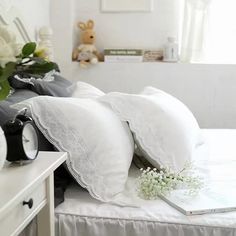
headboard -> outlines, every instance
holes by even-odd
[[[28,33],[24,23],[23,18],[17,8],[13,7],[12,7],[8,10],[7,10],[0,6],[0,26],[5,26],[9,28],[9,30],[10,30],[15,33],[17,40],[18,43],[26,44],[24,43],[31,41],[31,39]]]

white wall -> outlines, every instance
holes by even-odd
[[[178,37],[178,26],[179,28],[178,19],[179,9],[178,5],[181,0],[153,0],[154,4],[154,11],[150,13],[101,13],[100,8],[100,0],[76,0],[74,9],[75,13],[74,18],[75,21],[85,21],[89,19],[94,19],[97,33],[97,40],[96,44],[99,49],[103,49],[105,47],[129,47],[152,48],[159,48],[163,46],[168,36],[173,36]]]
[[[100,51],[107,47],[133,47],[158,49],[161,48],[166,41],[167,36],[174,36],[178,37],[178,31],[179,25],[178,17],[179,11],[177,5],[183,1],[181,0],[154,0],[154,11],[150,13],[102,13],[100,10],[100,0],[51,0],[51,23],[55,33],[54,37],[55,57],[61,68],[64,75],[69,76],[71,68],[71,56],[73,48],[79,43],[79,31],[76,25],[76,21],[86,21],[92,18],[95,22],[95,28],[97,36],[96,45]]]
[[[5,9],[9,9],[12,5],[18,8],[22,16],[23,16],[24,22],[27,28],[32,39],[35,39],[37,30],[42,26],[51,24],[50,23],[50,0],[0,0],[0,5],[4,6]]]
[[[54,33],[53,38],[54,52],[54,56],[55,60],[59,65],[62,72],[68,78],[70,73],[72,64],[71,62],[73,46],[72,43],[72,38],[74,27],[74,0],[51,0],[50,8],[51,12],[50,17],[51,25],[53,29]]]
[[[201,127],[206,128],[236,128],[236,65],[216,65],[169,63],[163,63],[101,63],[86,69],[79,69],[78,63],[74,63],[71,72],[71,78],[75,80],[81,80],[92,84],[106,92],[113,91],[118,91],[132,93],[140,92],[144,86],[153,86],[165,90],[183,101],[192,111],[196,117]]]
[[[152,13],[129,13],[115,14],[101,13],[100,10],[99,0],[52,0],[52,22],[55,33],[55,38],[56,60],[60,64],[63,74],[68,78],[74,80],[82,80],[91,83],[107,92],[108,91],[139,92],[145,85],[151,85],[165,90],[176,96],[189,106],[199,121],[201,127],[214,128],[236,128],[236,65],[213,65],[157,63],[111,64],[101,63],[84,70],[79,68],[78,63],[71,63],[71,57],[74,27],[76,20],[86,20],[90,18],[94,19],[96,23],[96,31],[98,36],[97,45],[100,48],[113,46],[126,47],[132,46],[154,48],[162,46],[167,35],[177,35],[178,26],[177,21],[178,13],[174,9],[179,0],[154,0],[155,11]]]

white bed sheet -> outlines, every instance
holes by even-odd
[[[65,202],[56,208],[56,236],[93,236],[97,235],[106,236],[152,236],[156,235],[167,236],[196,236],[203,235],[226,236],[236,236],[236,212],[200,215],[198,216],[185,216],[162,200],[148,201],[140,200],[140,207],[135,208],[129,207],[122,207],[110,204],[102,203],[94,199],[83,189],[77,186],[73,185],[68,188],[65,197]],[[209,155],[208,161],[204,160],[197,160],[197,164],[207,176],[217,182],[226,183],[236,190],[236,130],[203,130],[205,136],[209,144]],[[135,191],[133,189],[136,171],[131,171],[127,185],[127,191]]]

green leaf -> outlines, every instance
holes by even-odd
[[[8,80],[7,80],[0,82],[0,101],[3,100],[9,95],[11,87],[10,86]]]
[[[52,62],[45,62],[44,64],[36,63],[33,64],[28,66],[29,67],[25,69],[24,72],[32,74],[36,74],[43,75],[51,71],[52,70],[57,70],[58,68],[57,64]]]
[[[23,57],[27,57],[34,53],[36,49],[36,43],[34,42],[30,42],[26,44],[25,44],[22,50],[22,53]]]
[[[32,56],[31,61],[36,62],[40,64],[43,64],[48,63],[45,59],[38,57],[33,57]]]
[[[13,73],[14,72],[16,67],[16,63],[14,62],[10,62],[4,67],[6,68],[1,68],[0,73],[0,82],[7,80]]]

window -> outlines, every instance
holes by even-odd
[[[209,6],[208,14],[207,29],[205,33],[205,38],[203,52],[204,53],[203,57],[204,61],[214,63],[236,63],[236,0],[226,0],[228,1],[220,0],[212,0]]]
[[[183,23],[181,45],[181,60],[187,62],[214,63],[229,64],[236,63],[236,0],[185,0],[183,14]]]

